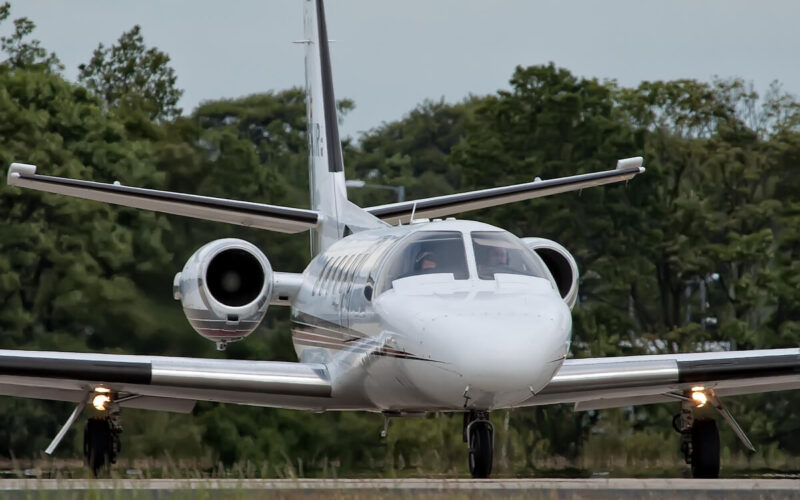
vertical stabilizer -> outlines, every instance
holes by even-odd
[[[323,250],[342,237],[344,231],[343,214],[347,201],[341,145],[339,137],[338,122],[333,86],[328,38],[323,4],[322,0],[304,0],[304,11],[306,88],[308,131],[309,140],[311,207],[321,213],[323,217],[319,228],[312,232],[312,255]]]

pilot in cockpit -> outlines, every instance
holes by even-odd
[[[493,267],[504,266],[508,266],[508,253],[506,248],[499,246],[490,246],[487,250],[487,260],[486,265]]]
[[[423,250],[416,257],[414,265],[415,274],[425,274],[437,272],[438,263],[438,259],[435,253],[429,250]]]

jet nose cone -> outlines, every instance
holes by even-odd
[[[569,309],[548,281],[533,278],[508,283],[506,287],[492,281],[464,284],[463,290],[419,290],[404,294],[387,293],[377,298],[376,309],[393,331],[409,333],[403,340],[405,352],[414,353],[430,363],[414,363],[405,365],[404,378],[431,404],[454,408],[489,408],[513,406],[538,391],[548,383],[566,355],[571,332],[571,318]]]
[[[537,391],[547,383],[566,354],[571,328],[571,320],[568,308],[561,302],[544,298],[536,302],[535,307],[523,309],[516,308],[512,309],[501,308],[495,311],[477,311],[473,314],[460,318],[457,329],[462,332],[457,363],[471,389],[490,392],[527,391]]]

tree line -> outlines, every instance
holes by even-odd
[[[399,120],[383,124],[343,144],[347,176],[385,185],[404,186],[409,199],[609,169],[622,157],[644,155],[647,172],[624,186],[612,186],[519,203],[462,215],[506,228],[518,236],[542,236],[558,241],[575,254],[581,273],[579,304],[575,307],[572,356],[581,357],[712,350],[796,347],[800,338],[800,174],[800,103],[776,83],[761,95],[742,79],[653,81],[630,87],[578,76],[553,64],[514,68],[508,89],[454,103],[426,100]],[[110,47],[98,46],[73,83],[64,78],[58,58],[32,37],[35,25],[25,18],[13,20],[13,32],[0,40],[0,164],[33,163],[47,174],[299,207],[308,207],[307,150],[304,90],[296,88],[204,102],[187,114],[177,107],[181,94],[168,54],[147,46],[137,25]],[[301,272],[309,256],[307,235],[283,235],[3,187],[0,195],[0,348],[240,358],[295,361],[286,309],[274,307],[256,333],[222,353],[192,331],[171,295],[171,279],[197,247],[216,238],[241,237],[261,247],[277,270]],[[191,416],[125,410],[125,456],[200,460],[206,464],[256,464],[256,475],[465,473],[459,414],[396,421],[386,440],[379,440],[380,415],[344,413],[322,414],[200,403]],[[578,413],[562,405],[495,413],[496,453],[505,474],[525,474],[544,469],[613,467],[616,459],[673,466],[679,462],[678,437],[670,428],[675,404]],[[796,392],[781,392],[725,400],[758,447],[757,455],[741,455],[744,466],[796,467],[800,450]],[[0,397],[0,457],[37,458],[73,408],[66,404]],[[362,207],[393,201],[391,192],[363,189],[350,191],[351,199]],[[57,455],[80,457],[81,433],[73,430]],[[741,449],[732,433],[722,426],[723,452],[738,457]],[[0,6],[0,27],[9,24],[10,5]],[[343,119],[356,103],[344,99],[339,106]]]

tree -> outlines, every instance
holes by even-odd
[[[360,141],[360,147],[347,147],[345,151],[348,177],[366,180],[371,183],[395,186],[405,186],[407,199],[413,199],[448,194],[461,188],[462,174],[459,166],[448,160],[451,151],[464,137],[466,127],[482,99],[477,97],[471,97],[459,103],[449,105],[443,101],[425,101],[398,121],[383,124],[364,134]],[[351,191],[349,195],[361,206],[370,206],[396,201],[387,191],[364,189]]]
[[[2,64],[12,68],[19,68],[40,69],[51,72],[57,72],[64,69],[55,53],[49,53],[43,48],[38,40],[26,40],[35,28],[35,23],[24,17],[14,20],[14,32],[9,36],[0,37],[0,46],[8,57]],[[6,2],[0,6],[0,24],[10,16],[10,3]]]
[[[138,312],[145,299],[133,279],[154,269],[162,269],[171,257],[162,240],[169,231],[167,220],[160,215],[9,187],[4,184],[0,189],[0,296],[3,306],[0,316],[1,345],[17,349],[104,350],[133,345],[143,336],[157,334],[162,327],[153,317]],[[159,176],[153,169],[147,145],[129,140],[121,124],[107,115],[98,99],[84,89],[40,68],[35,71],[24,69],[0,72],[0,163],[7,165],[15,160],[36,164],[49,174],[110,182],[118,179],[127,184],[159,186]],[[6,442],[0,448],[19,454],[31,454],[57,429],[58,421],[67,415],[46,412],[46,423],[36,437],[13,444]]]
[[[797,346],[800,327],[800,206],[795,200],[800,182],[795,166],[800,160],[800,104],[774,86],[763,101],[739,80],[646,82],[633,89],[580,77],[552,64],[515,69],[509,90],[455,104],[427,101],[396,122],[386,123],[345,146],[348,175],[384,184],[407,186],[409,199],[605,169],[622,156],[644,154],[648,170],[628,187],[610,186],[463,215],[506,227],[519,236],[537,235],[553,238],[573,251],[582,272],[580,304],[575,308],[573,354],[578,357],[636,354],[657,350],[688,351],[726,345],[747,348]],[[0,162],[23,161],[41,165],[42,173],[298,207],[308,203],[305,96],[300,88],[203,103],[190,117],[177,116],[178,91],[168,57],[156,49],[146,49],[138,26],[124,34],[113,48],[98,47],[90,63],[81,68],[81,86],[60,78],[37,43],[26,41],[34,26],[22,21],[3,47],[10,58],[0,66]],[[254,335],[221,353],[191,330],[169,292],[173,275],[199,246],[219,237],[240,237],[262,247],[276,270],[301,272],[308,260],[308,239],[111,206],[0,186],[0,347],[283,360],[295,360],[287,308],[274,308]],[[459,415],[431,415],[423,419],[399,420],[385,442],[377,441],[380,417],[356,413],[308,414],[281,410],[200,403],[193,417],[126,412],[125,447],[140,455],[204,456],[230,464],[250,460],[268,464],[260,474],[329,474],[334,463],[344,472],[392,474],[403,468],[451,473],[464,469]],[[660,456],[672,407],[653,406],[608,413],[576,413],[561,405],[493,414],[510,472],[524,474],[554,455],[577,461],[594,451],[629,454],[628,442],[638,442],[643,456]],[[21,456],[34,456],[52,436],[71,408],[58,404],[0,398],[0,448]],[[781,393],[780,397],[762,395],[725,402],[765,449],[797,452],[796,394]],[[351,197],[364,206],[391,201],[365,189]],[[701,314],[696,284],[714,273]],[[716,330],[701,323],[705,315],[719,319]],[[0,22],[8,17],[8,4],[0,8]]]
[[[153,120],[170,120],[180,115],[182,111],[177,104],[184,91],[175,87],[177,78],[174,69],[169,66],[170,59],[167,54],[155,48],[146,49],[140,26],[136,25],[130,31],[123,33],[116,44],[109,48],[99,45],[88,64],[79,65],[79,81],[102,98],[110,108],[142,110]]]

